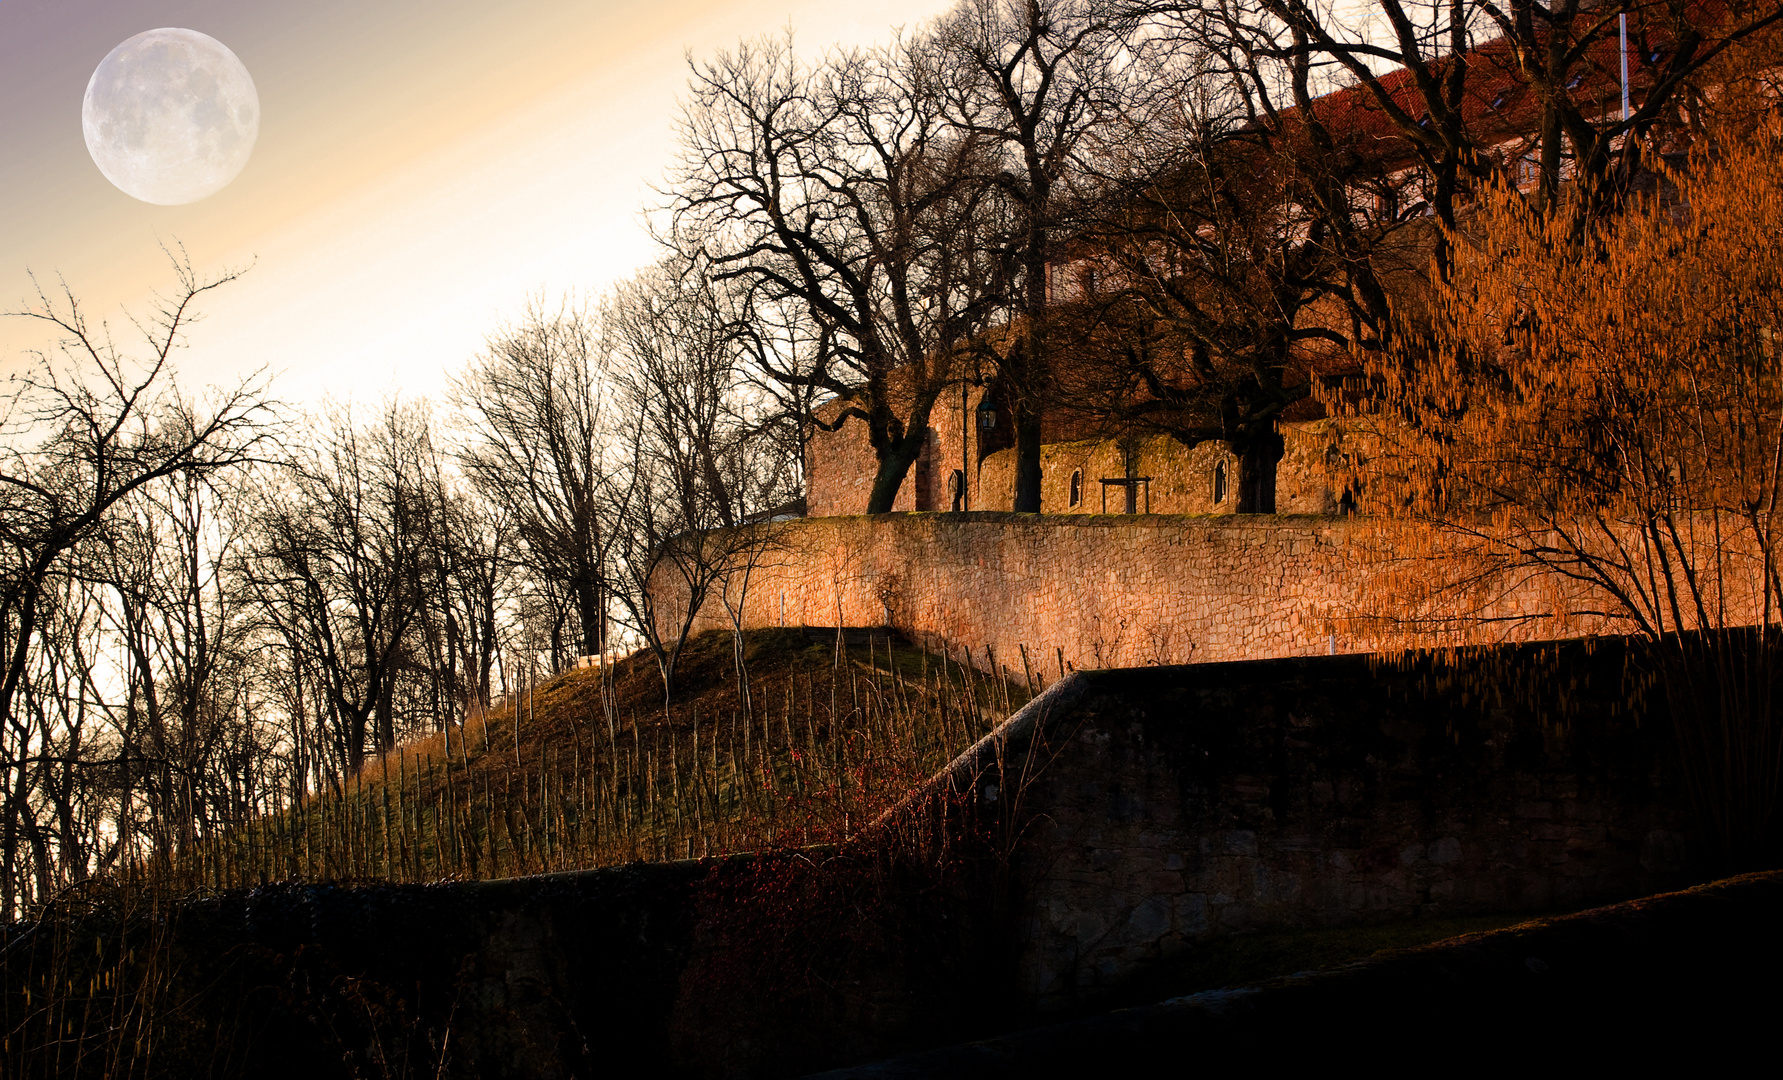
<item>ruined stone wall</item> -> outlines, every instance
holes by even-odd
[[[956,472],[966,474],[968,510],[1009,511],[1013,506],[1015,451],[972,425],[981,391],[973,388],[964,402],[953,390],[943,395],[930,417],[930,435],[925,458],[911,468],[894,504],[893,510],[952,510]],[[1139,510],[1163,514],[1230,514],[1236,509],[1238,462],[1224,442],[1210,441],[1188,448],[1168,436],[1154,435],[1137,441],[1135,474],[1152,478],[1139,497]],[[835,432],[815,431],[809,443],[806,475],[811,516],[849,515],[864,512],[877,465],[863,424],[851,422]],[[1103,512],[1103,480],[1127,476],[1124,451],[1117,439],[1083,439],[1048,443],[1042,447],[1042,514],[1095,514]],[[1328,460],[1327,420],[1282,425],[1285,452],[1277,471],[1277,510],[1282,513],[1332,514],[1337,508]],[[1124,489],[1109,486],[1106,512],[1122,513]],[[1077,499],[1072,498],[1072,475],[1078,476]],[[1224,484],[1215,477],[1223,469]]]
[[[1134,475],[1150,480],[1136,489],[1136,510],[1140,513],[1175,514],[1231,514],[1237,505],[1237,461],[1223,444],[1205,442],[1191,449],[1166,436],[1153,436],[1136,444]],[[1042,512],[1048,514],[1123,514],[1126,489],[1101,481],[1125,479],[1127,473],[1124,449],[1116,440],[1085,440],[1044,445],[1042,449]],[[1013,504],[1015,450],[1009,449],[990,454],[982,465],[980,485],[990,509],[1009,510]],[[1227,478],[1222,490],[1216,492],[1215,471],[1222,468]]]
[[[943,392],[930,414],[925,452],[907,473],[892,507],[896,511],[930,510],[945,511],[953,508],[957,474],[965,473],[967,506],[971,509],[991,508],[977,494],[981,439],[973,420],[984,390],[970,386],[963,397],[957,388]],[[813,430],[807,444],[806,485],[809,512],[813,517],[858,514],[866,509],[877,469],[877,458],[867,440],[867,427],[853,418],[836,431]],[[819,418],[832,423],[841,406],[833,403],[819,408]],[[1010,504],[1006,495],[1000,505],[1005,509]]]
[[[1135,489],[1137,513],[1211,515],[1236,513],[1239,462],[1224,442],[1207,441],[1190,448],[1168,436],[1156,435],[1136,442],[1133,475],[1148,481]],[[1124,513],[1125,487],[1102,482],[1127,477],[1125,451],[1119,441],[1089,439],[1042,446],[1042,512],[1048,514]],[[1284,454],[1277,471],[1277,511],[1284,514],[1335,514],[1338,508],[1327,457],[1330,445],[1323,421],[1283,426]],[[981,510],[1009,510],[1013,505],[1015,451],[1009,448],[987,455],[980,468]]]
[[[813,516],[828,516],[863,512],[867,505],[876,469],[875,455],[865,436],[865,427],[857,420],[851,420],[836,432],[813,430],[807,443],[805,473],[808,512]],[[906,510],[913,508],[913,493],[905,489],[893,509]],[[821,418],[831,422],[836,409],[819,410],[829,413]]]
[[[1288,515],[1144,516],[971,513],[803,519],[776,526],[772,549],[760,553],[741,604],[744,626],[891,626],[929,647],[969,648],[980,666],[988,666],[986,647],[1002,666],[1021,672],[1023,649],[1045,682],[1058,676],[1061,656],[1067,668],[1096,668],[1356,652],[1374,647],[1345,620],[1371,597],[1372,573],[1350,557],[1346,519]],[[685,610],[685,592],[664,574],[656,582],[659,610],[674,620]],[[725,608],[710,598],[695,629],[729,627]],[[1504,636],[1556,636],[1552,626],[1502,622]],[[1546,597],[1508,595],[1498,601],[1507,612],[1519,603],[1540,604]]]

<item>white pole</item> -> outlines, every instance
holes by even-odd
[[[1624,12],[1619,18],[1620,26],[1620,61],[1622,96],[1622,119],[1626,122],[1631,116],[1628,62],[1627,16]]]

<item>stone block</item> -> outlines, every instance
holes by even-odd
[[[1207,928],[1209,905],[1208,897],[1202,893],[1186,893],[1175,897],[1171,900],[1174,923],[1177,932],[1187,935],[1201,935]]]
[[[1140,940],[1150,942],[1159,940],[1172,929],[1172,910],[1169,898],[1162,896],[1151,896],[1139,903],[1134,909],[1128,921],[1128,930]]]
[[[1680,872],[1688,865],[1687,852],[1687,839],[1682,833],[1670,830],[1655,829],[1648,832],[1642,840],[1639,859],[1640,865],[1651,872],[1668,874]]]
[[[1249,830],[1226,830],[1221,833],[1220,840],[1221,848],[1226,854],[1243,855],[1255,855],[1257,851],[1257,843],[1256,832]]]

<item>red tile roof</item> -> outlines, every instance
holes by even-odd
[[[1501,142],[1532,131],[1542,115],[1539,94],[1518,69],[1515,43],[1502,37],[1489,40],[1462,54],[1438,58],[1426,65],[1439,82],[1456,61],[1468,66],[1460,106],[1462,122],[1477,140]],[[1415,157],[1408,139],[1369,85],[1358,83],[1316,99],[1310,107],[1332,134],[1351,143],[1354,150],[1389,162],[1408,161]],[[1621,91],[1620,41],[1613,27],[1590,45],[1587,55],[1572,67],[1571,80],[1564,89],[1574,102],[1608,112],[1619,107]],[[1632,100],[1638,105],[1645,89],[1654,83],[1656,66],[1669,60],[1675,39],[1649,30],[1645,56],[1640,55],[1639,9],[1631,13],[1629,78]],[[1412,70],[1400,68],[1378,77],[1379,89],[1413,122],[1430,122]],[[1723,23],[1727,7],[1719,0],[1693,4],[1692,19],[1704,29]]]

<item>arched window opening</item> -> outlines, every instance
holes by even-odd
[[[1217,505],[1225,503],[1227,495],[1227,474],[1225,461],[1221,460],[1216,463],[1213,476],[1213,503]]]
[[[1071,475],[1069,483],[1069,507],[1076,508],[1080,506],[1082,499],[1082,470],[1075,470]]]

